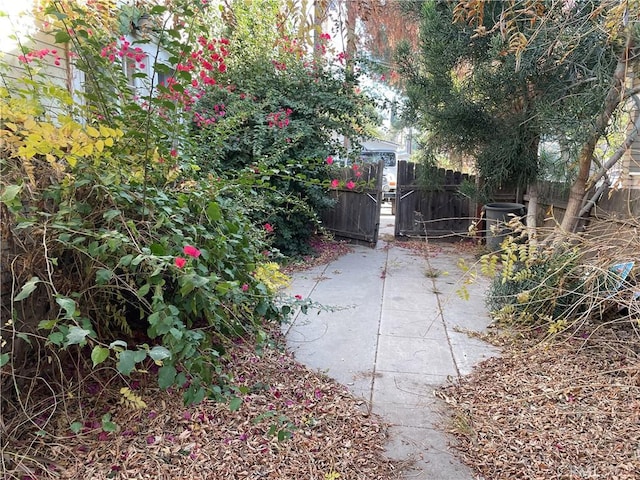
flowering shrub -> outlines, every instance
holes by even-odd
[[[0,125],[2,181],[1,208],[3,235],[11,245],[11,257],[2,257],[3,265],[13,265],[14,290],[5,303],[15,321],[2,325],[2,336],[9,339],[0,352],[0,366],[36,361],[38,369],[48,364],[31,354],[89,354],[94,367],[110,362],[122,376],[154,365],[161,388],[179,387],[188,403],[216,394],[219,357],[223,356],[225,338],[248,334],[263,338],[264,323],[282,319],[292,307],[276,301],[275,287],[285,278],[267,262],[271,238],[283,232],[278,215],[269,215],[271,206],[299,205],[304,210],[307,204],[274,189],[299,182],[289,171],[284,156],[272,162],[260,155],[254,171],[249,166],[233,176],[204,156],[198,129],[207,131],[226,152],[241,127],[243,101],[238,94],[208,110],[200,108],[204,99],[234,92],[229,75],[238,64],[231,62],[231,42],[208,37],[209,26],[197,23],[207,15],[205,4],[175,1],[169,18],[167,8],[155,5],[149,12],[154,32],[132,35],[117,31],[102,1],[88,2],[85,7],[54,1],[43,10],[57,43],[67,44],[77,67],[84,75],[86,90],[75,97],[50,82],[41,69],[63,49],[33,51],[24,46],[21,59],[25,75],[16,85],[6,74],[2,79],[12,88],[0,90],[3,119]],[[295,109],[268,107],[269,113],[279,113],[271,130],[290,129]],[[278,201],[254,204],[258,191],[267,192]],[[274,173],[277,165],[283,165],[277,185],[261,178]],[[269,130],[266,110],[260,114],[260,125]],[[269,146],[273,144],[256,140],[257,147]],[[41,342],[47,349],[30,349]],[[319,172],[323,161],[313,160]],[[148,48],[152,39],[161,47]]]
[[[328,193],[333,184],[327,159],[331,153],[342,151],[342,146],[336,139],[336,133],[352,139],[355,147],[365,125],[375,120],[371,101],[359,93],[346,81],[343,70],[334,60],[334,53],[329,50],[329,34],[322,34],[319,52],[307,53],[298,40],[281,34],[278,30],[278,11],[259,3],[234,6],[234,17],[237,23],[228,45],[227,72],[217,78],[217,88],[208,90],[195,107],[196,120],[191,133],[198,139],[199,148],[193,153],[200,168],[210,169],[226,179],[248,185],[248,190],[243,195],[251,218],[259,225],[267,221],[275,228],[270,240],[275,249],[289,257],[309,253],[309,237],[320,228],[319,213],[333,205]]]

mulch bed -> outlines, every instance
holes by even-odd
[[[276,345],[265,348],[258,356],[252,344],[236,344],[232,351],[227,373],[233,376],[236,385],[247,387],[248,393],[242,395],[242,406],[233,412],[226,403],[207,401],[191,406],[184,406],[179,392],[166,392],[150,386],[140,387],[149,379],[144,376],[128,380],[129,387],[146,403],[145,409],[121,403],[116,382],[97,396],[84,395],[77,399],[83,410],[58,409],[45,428],[47,436],[34,441],[34,436],[23,436],[23,442],[12,444],[10,449],[26,457],[18,468],[14,466],[2,478],[36,479],[49,478],[72,479],[317,479],[396,479],[397,475],[393,463],[384,457],[386,425],[367,411],[344,387],[326,376],[308,370]],[[100,428],[100,418],[109,411],[119,431],[107,433]],[[86,426],[80,434],[73,434],[69,428],[70,423],[81,419]],[[96,390],[88,383],[84,391]]]
[[[333,261],[343,255],[353,252],[352,246],[348,243],[344,241],[340,241],[324,236],[316,236],[311,239],[310,244],[313,253],[288,264],[281,269],[285,273],[290,274],[296,272],[306,270],[318,266],[327,264]]]
[[[465,462],[486,479],[569,479],[598,478],[637,479],[640,475],[640,337],[631,324],[622,326],[585,329],[571,336],[557,337],[552,341],[531,337],[503,343],[502,357],[489,359],[478,365],[472,374],[462,379],[458,384],[445,387],[437,393],[451,405],[452,411],[450,430],[459,440],[457,448]]]

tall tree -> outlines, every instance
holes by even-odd
[[[576,143],[581,132],[577,124],[587,120],[595,114],[603,97],[602,92],[593,89],[588,79],[596,75],[608,75],[615,65],[613,51],[590,37],[567,48],[557,48],[575,37],[581,26],[579,22],[564,25],[564,29],[540,29],[539,25],[524,18],[514,19],[518,27],[532,38],[530,49],[517,55],[509,55],[514,38],[505,38],[500,30],[504,20],[502,2],[487,3],[482,16],[474,17],[475,26],[465,21],[451,21],[460,18],[460,10],[451,2],[432,1],[423,4],[419,55],[404,46],[399,55],[402,75],[405,79],[409,99],[407,114],[428,133],[427,147],[431,152],[447,151],[474,157],[487,193],[504,186],[525,187],[536,179],[540,170],[538,152],[541,139],[550,137],[566,139],[568,134]]]
[[[540,65],[552,72],[574,72],[568,78],[567,91],[554,102],[548,102],[547,114],[551,120],[556,116],[563,118],[576,111],[585,113],[576,119],[573,126],[564,122],[557,122],[563,128],[562,135],[578,146],[574,164],[576,175],[570,191],[570,196],[566,212],[560,227],[560,238],[566,232],[575,231],[586,206],[591,204],[586,193],[597,177],[602,175],[621,155],[638,133],[638,127],[629,129],[629,135],[612,156],[593,176],[596,145],[605,135],[624,106],[632,99],[638,104],[640,87],[627,87],[628,74],[640,64],[639,38],[640,34],[640,2],[636,0],[621,1],[607,0],[580,2],[573,0],[551,1],[536,0],[501,2],[478,1],[460,1],[453,10],[454,21],[473,29],[477,38],[498,38],[506,47],[502,55],[512,60],[514,74],[522,71],[527,61]],[[584,56],[586,52],[599,52],[592,65]],[[584,89],[584,94],[575,97],[575,88]],[[487,16],[499,20],[488,24]],[[591,108],[580,109],[581,105]]]

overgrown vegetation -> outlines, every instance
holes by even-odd
[[[498,324],[526,329],[543,329],[551,335],[567,330],[575,330],[586,324],[624,323],[635,329],[639,328],[638,317],[640,310],[640,287],[637,282],[638,269],[637,253],[639,246],[631,232],[638,227],[637,222],[596,221],[591,225],[588,233],[574,236],[562,246],[543,246],[526,241],[527,233],[519,219],[514,219],[507,224],[514,232],[502,241],[500,251],[483,255],[479,263],[480,272],[492,279],[487,295],[487,306]]]
[[[122,401],[137,405],[141,398],[129,388],[128,376],[136,372],[153,373],[161,389],[175,388],[188,404],[208,398],[238,402],[232,381],[220,367],[230,341],[243,335],[264,343],[269,323],[282,321],[294,307],[309,308],[308,300],[280,298],[279,290],[288,280],[274,261],[283,253],[299,254],[316,228],[318,209],[328,206],[327,193],[331,180],[326,157],[335,151],[331,139],[332,131],[356,136],[372,115],[362,114],[369,101],[344,84],[331,58],[308,52],[287,36],[288,26],[275,27],[278,2],[256,2],[270,31],[269,41],[246,30],[254,17],[238,15],[226,37],[219,11],[204,2],[175,1],[170,7],[142,4],[116,11],[110,2],[80,3],[54,0],[38,12],[61,51],[68,48],[71,61],[82,76],[83,89],[72,93],[51,81],[53,64],[61,63],[57,50],[35,48],[29,40],[20,45],[20,68],[3,63],[0,93],[2,192],[0,198],[3,246],[2,259],[2,463],[10,469],[17,464],[9,446],[18,436],[34,434],[23,425],[37,422],[36,435],[44,437],[66,404],[59,399],[78,394],[79,379],[94,375],[103,383],[122,386]],[[109,417],[101,417],[104,431],[115,429]],[[223,14],[240,13],[245,7],[239,3]],[[76,421],[98,415],[88,408]]]

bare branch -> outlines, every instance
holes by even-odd
[[[607,174],[608,171],[621,159],[624,154],[630,147],[640,133],[640,99],[637,95],[632,97],[636,105],[636,108],[638,112],[636,119],[631,130],[623,142],[614,153],[601,167],[590,180],[587,189],[592,185],[596,183]]]

